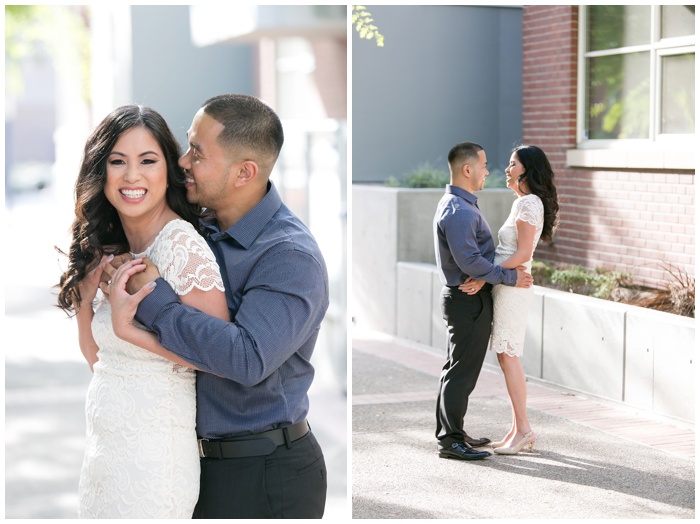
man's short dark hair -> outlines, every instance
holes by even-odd
[[[227,150],[242,148],[253,150],[276,160],[282,147],[284,140],[283,130],[280,119],[273,109],[256,97],[240,94],[225,94],[209,98],[202,106],[205,113],[224,126],[218,138],[218,142]]]
[[[448,162],[452,171],[458,171],[467,161],[478,158],[479,151],[483,151],[483,147],[475,143],[469,142],[463,142],[454,146],[450,151],[448,157]]]

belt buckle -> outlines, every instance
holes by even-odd
[[[198,439],[198,443],[199,453],[200,458],[205,458],[205,454],[202,443],[203,441],[209,442],[209,439],[203,438],[202,439]]]

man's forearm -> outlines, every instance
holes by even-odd
[[[510,286],[514,286],[517,280],[517,271],[514,269],[506,269],[500,266],[494,265],[479,255],[479,256],[463,263],[460,269],[466,274],[475,279],[482,280],[493,285],[503,284]]]
[[[244,385],[253,386],[264,380],[288,359],[317,326],[318,313],[308,310],[299,312],[297,316],[271,318],[269,308],[264,301],[251,301],[247,316],[245,312],[239,311],[240,317],[249,319],[241,325],[218,319],[180,302],[177,296],[166,282],[159,280],[157,286],[139,305],[136,319],[156,334],[162,346],[195,365],[198,369],[224,377]],[[255,332],[245,328],[246,324],[255,327]],[[290,311],[294,308],[281,308]]]

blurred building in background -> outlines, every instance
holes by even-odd
[[[331,281],[331,304],[317,348],[329,353],[341,388],[346,389],[346,252],[347,6],[172,5],[168,6],[97,4],[90,6],[6,6],[6,37],[5,190],[7,207],[18,193],[50,189],[70,213],[73,203],[73,188],[85,140],[95,125],[115,107],[129,102],[151,106],[162,114],[183,146],[194,114],[208,97],[224,93],[243,93],[261,97],[278,112],[285,129],[285,144],[272,176],[288,206],[311,228],[325,256]]]
[[[522,7],[497,5],[374,5],[367,7],[384,38],[384,47],[379,47],[353,32],[352,63],[352,121],[353,135],[352,182],[357,183],[384,183],[393,177],[402,178],[426,165],[447,171],[447,155],[453,145],[467,140],[479,143],[486,150],[489,166],[494,174],[507,165],[511,148],[522,139]]]

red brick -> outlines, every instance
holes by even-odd
[[[584,263],[593,266],[604,264],[620,267],[629,263],[628,270],[648,285],[663,286],[663,271],[656,269],[664,254],[671,253],[681,262],[694,266],[694,174],[686,172],[636,172],[632,170],[598,171],[566,167],[566,150],[576,147],[576,117],[578,6],[524,6],[523,12],[523,142],[537,144],[545,150],[555,172],[560,204],[560,222],[554,246],[538,248],[538,255],[544,260],[573,263]]]

